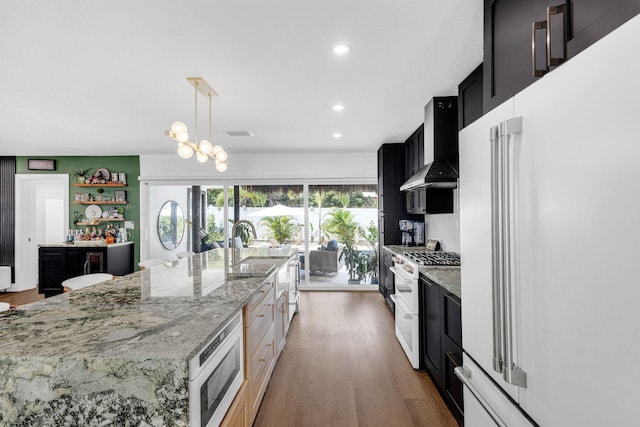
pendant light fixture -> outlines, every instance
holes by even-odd
[[[217,96],[217,94],[205,80],[199,77],[188,77],[187,81],[195,87],[195,143],[189,140],[188,128],[185,123],[177,121],[172,124],[171,129],[164,133],[169,136],[178,143],[177,154],[184,159],[188,159],[192,157],[195,151],[197,161],[205,163],[210,159],[215,162],[217,172],[224,172],[228,169],[227,152],[219,145],[214,145],[211,143],[212,137],[212,114],[211,105],[213,96]],[[209,102],[209,132],[208,139],[202,139],[198,144],[198,92],[207,97]]]

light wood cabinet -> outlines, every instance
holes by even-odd
[[[245,380],[233,401],[227,413],[221,423],[219,427],[248,427],[251,425],[249,421],[249,411],[247,403],[247,387],[248,381]]]
[[[275,328],[276,302],[275,298],[276,286],[275,275],[271,275],[265,282],[254,294],[244,308],[245,324],[245,345],[247,392],[248,425],[252,425],[265,392],[276,362],[276,349]]]

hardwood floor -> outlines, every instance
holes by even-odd
[[[17,306],[37,301],[44,299],[44,295],[38,293],[38,288],[33,289],[19,292],[12,292],[0,293],[0,302],[7,302],[13,306]]]
[[[393,318],[378,292],[302,292],[300,313],[294,316],[287,338],[287,343],[279,359],[253,427],[272,426],[391,426],[395,427],[410,426],[457,427],[456,422],[439,395],[427,374],[413,370],[395,336]]]

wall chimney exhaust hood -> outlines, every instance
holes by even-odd
[[[457,97],[434,97],[425,107],[424,140],[425,165],[421,168],[400,187],[400,191],[412,191],[431,188],[452,189],[457,188],[458,171],[458,142],[457,119]]]

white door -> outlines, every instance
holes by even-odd
[[[460,234],[462,301],[462,323],[464,350],[472,356],[481,366],[514,400],[518,400],[518,388],[503,381],[501,374],[493,370],[493,320],[492,287],[492,231],[491,208],[491,167],[490,128],[513,117],[513,99],[510,99],[461,131],[459,137],[460,183],[459,187],[460,203]]]
[[[634,368],[640,359],[640,314],[637,303],[640,299],[640,166],[640,121],[638,113],[640,62],[636,47],[640,36],[640,17],[636,17],[515,97],[515,115],[523,117],[520,175],[521,190],[526,196],[518,205],[520,212],[519,301],[520,327],[519,333],[521,367],[528,373],[528,387],[520,391],[520,404],[541,426],[568,426],[636,425],[640,416],[637,386],[640,382],[640,371]]]
[[[64,241],[66,232],[69,227],[69,216],[68,201],[69,187],[68,174],[16,174],[16,281],[9,291],[20,291],[36,287],[38,280],[38,245],[46,243],[60,243]]]

